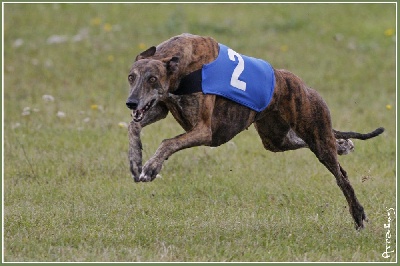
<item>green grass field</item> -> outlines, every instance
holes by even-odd
[[[48,262],[157,261],[207,262],[236,261],[244,262],[359,261],[396,262],[395,214],[388,209],[396,207],[396,4],[4,4],[4,157],[3,196],[4,236],[3,259],[7,262],[44,261]],[[125,123],[129,123],[130,115],[125,103],[128,92],[127,74],[136,55],[141,51],[183,32],[212,36],[240,53],[268,60],[274,67],[289,69],[321,93],[330,108],[335,129],[368,132],[381,125],[387,129],[382,136],[365,142],[355,140],[356,150],[353,154],[339,158],[369,218],[366,229],[356,232],[344,197],[331,174],[323,167],[308,149],[275,154],[264,150],[254,127],[240,134],[230,142],[217,148],[199,147],[179,152],[167,160],[159,178],[150,183],[135,184],[130,176],[127,158],[128,141]],[[144,160],[150,158],[162,140],[184,132],[170,115],[166,119],[145,128],[142,135]],[[382,254],[387,250],[386,241],[390,241],[390,258],[383,258]]]

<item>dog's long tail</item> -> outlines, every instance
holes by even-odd
[[[383,127],[379,127],[373,131],[365,134],[356,132],[343,132],[335,130],[333,130],[334,134],[336,139],[348,139],[352,138],[355,139],[366,140],[377,136],[384,132],[385,129]]]

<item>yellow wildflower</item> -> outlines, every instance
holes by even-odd
[[[108,23],[104,24],[103,27],[104,31],[109,32],[112,30],[112,25]]]
[[[388,104],[387,103],[386,108],[387,110],[391,110],[392,109],[392,105]]]
[[[96,26],[100,25],[101,21],[102,20],[98,17],[91,19],[90,24],[94,26]]]
[[[384,31],[384,35],[388,37],[393,36],[395,32],[393,28],[389,28]]]
[[[147,46],[143,43],[139,43],[138,47],[140,50],[144,50],[146,47]]]
[[[127,128],[128,126],[129,125],[125,122],[120,122],[119,121],[118,126],[122,128]]]

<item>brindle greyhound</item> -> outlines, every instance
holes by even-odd
[[[215,147],[224,144],[253,123],[266,149],[273,152],[280,152],[307,147],[314,153],[319,160],[334,176],[347,201],[357,229],[363,228],[366,215],[356,196],[345,171],[338,162],[337,155],[346,154],[353,150],[354,146],[350,138],[365,140],[377,136],[383,132],[383,127],[366,134],[351,132],[341,132],[333,129],[329,110],[325,102],[316,91],[306,86],[301,79],[287,70],[273,69],[275,76],[275,85],[272,99],[264,111],[258,112],[223,97],[199,92],[180,95],[173,94],[184,77],[216,59],[219,53],[219,45],[213,38],[186,34],[182,34],[150,48],[138,55],[129,73],[130,92],[126,105],[132,112],[133,119],[129,125],[129,153],[130,169],[135,182],[146,182],[154,180],[162,167],[163,162],[174,153],[183,149],[202,145]],[[164,140],[155,153],[142,168],[142,148],[140,133],[142,128],[167,116],[169,111],[186,132],[173,138]]]

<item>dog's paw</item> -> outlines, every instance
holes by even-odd
[[[140,175],[137,180],[135,179],[136,182],[148,182],[152,181],[156,178],[162,167],[162,163],[160,163],[155,159],[150,159],[144,166]]]
[[[353,142],[349,139],[338,139],[336,140],[337,146],[337,151],[338,155],[345,155],[349,154],[349,153],[354,151],[354,147],[355,147]]]
[[[358,206],[360,207],[354,209],[352,213],[352,217],[353,216],[355,222],[355,226],[356,230],[360,231],[360,230],[364,229],[364,221],[367,222],[368,222],[368,219],[366,215],[362,206]]]

